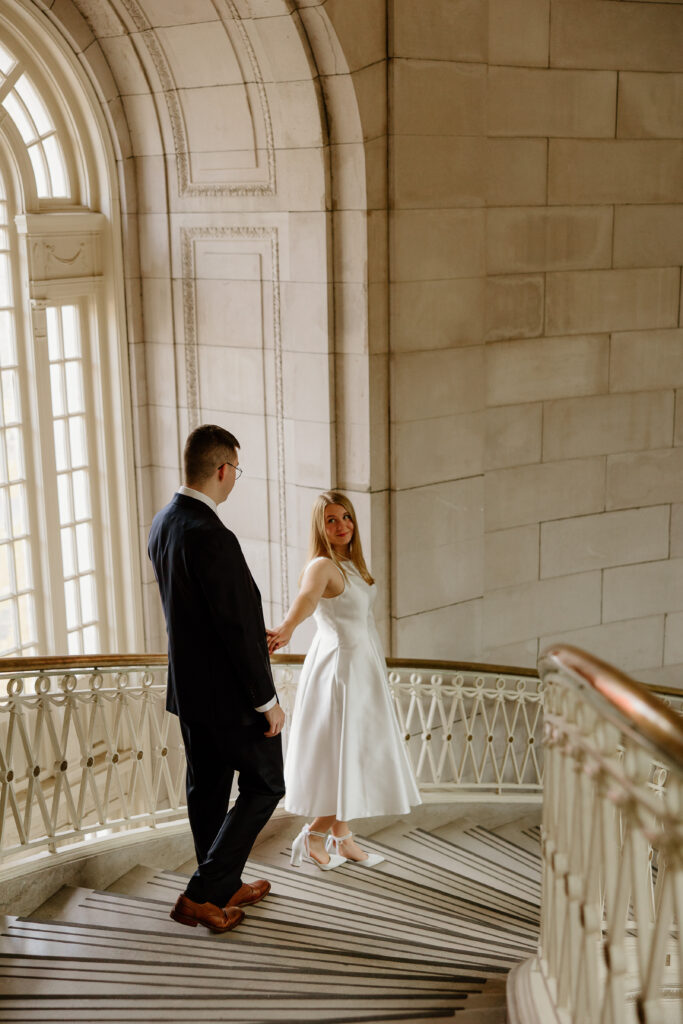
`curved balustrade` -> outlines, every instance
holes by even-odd
[[[543,890],[539,957],[512,972],[509,984],[509,1014],[512,1024],[554,1021],[569,1024],[679,1024],[683,1016],[683,965],[681,961],[680,930],[683,923],[683,721],[678,713],[629,677],[574,648],[552,647],[538,664],[547,689],[545,703],[545,770],[543,820]]]
[[[160,655],[130,655],[113,657],[31,658],[0,661],[0,864],[42,850],[55,851],[82,840],[185,818],[184,757],[177,719],[164,711],[166,658]],[[541,750],[543,686],[531,670],[390,659],[389,681],[400,726],[421,789],[435,798],[471,794],[539,794],[542,782]],[[276,682],[282,705],[291,719],[302,656],[279,655],[272,658]]]
[[[0,864],[7,864],[35,852],[60,850],[84,840],[181,820],[185,818],[184,757],[177,719],[165,713],[165,655],[123,655],[106,657],[32,658],[0,660]],[[427,799],[514,799],[515,795],[540,798],[543,781],[542,733],[545,686],[533,670],[462,663],[388,659],[389,681],[396,713],[421,790]],[[302,656],[275,655],[273,666],[281,703],[291,719]]]
[[[92,658],[17,659],[0,662],[0,862],[45,849],[55,852],[58,846],[127,828],[149,826],[186,817],[184,752],[176,717],[167,714],[164,707],[166,657],[144,656],[100,659],[94,666]]]

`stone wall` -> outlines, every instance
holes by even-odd
[[[683,682],[682,440],[683,331],[681,327],[681,267],[683,256],[683,4],[565,0],[393,0],[390,92],[392,440],[394,631],[396,653],[534,664],[540,647],[554,640],[573,642],[647,678]]]
[[[238,433],[246,471],[223,514],[241,538],[273,621],[292,592],[304,557],[310,502],[319,489],[340,484],[356,501],[370,558],[380,586],[380,620],[393,654],[531,664],[548,641],[566,638],[643,676],[683,682],[683,463],[681,277],[683,258],[683,3],[640,0],[137,0],[21,0],[67,39],[102,107],[120,181],[147,645],[154,650],[165,643],[156,590],[144,551],[149,521],[178,485],[181,444],[189,426],[215,419]]]

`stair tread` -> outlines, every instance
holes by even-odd
[[[539,870],[537,818],[529,814],[517,826],[510,820],[491,828],[461,816],[429,831],[402,821],[360,840],[367,851],[384,853],[387,861],[372,870],[347,863],[329,874],[308,863],[296,869],[289,864],[290,838],[274,838],[256,849],[245,870],[245,879],[269,878],[273,888],[265,900],[246,909],[246,919],[235,931],[217,937],[202,927],[190,929],[173,921],[168,913],[195,865],[190,859],[173,872],[137,865],[102,891],[65,886],[27,918],[5,918],[0,933],[0,995],[3,1020],[10,1022],[162,1022],[171,1019],[178,1024],[223,1020],[228,999],[231,1023],[357,1024],[454,1021],[458,1024],[502,1024],[505,1020],[505,980],[508,969],[534,953],[537,946]]]

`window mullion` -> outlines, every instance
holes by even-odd
[[[47,345],[46,309],[49,303],[45,300],[32,300],[31,324],[34,344],[35,418],[38,428],[35,432],[34,457],[37,465],[41,465],[41,473],[36,475],[37,504],[43,512],[44,543],[39,545],[43,571],[42,576],[47,585],[44,594],[44,614],[52,635],[49,639],[49,649],[57,653],[57,648],[63,646],[66,654],[66,614],[59,526],[57,477],[54,455],[53,424]]]
[[[112,580],[107,549],[105,545],[104,524],[109,519],[104,513],[108,483],[106,451],[102,451],[99,441],[103,427],[103,419],[99,393],[95,383],[101,372],[93,356],[93,350],[96,346],[98,325],[97,308],[98,295],[93,295],[88,302],[82,301],[80,307],[82,331],[83,375],[88,424],[86,437],[91,493],[93,524],[99,524],[99,528],[93,530],[93,542],[95,563],[97,567],[96,588],[99,616],[100,643],[103,650],[109,650],[112,639],[113,610],[108,599],[111,588],[107,583]],[[110,531],[109,546],[113,542]]]

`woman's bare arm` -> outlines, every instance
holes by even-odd
[[[342,591],[336,588],[341,583],[340,572],[329,558],[321,558],[309,564],[304,573],[299,591],[280,627],[267,631],[269,652],[273,653],[279,648],[287,645],[296,627],[313,613],[323,595],[330,587],[334,587],[337,594]]]

